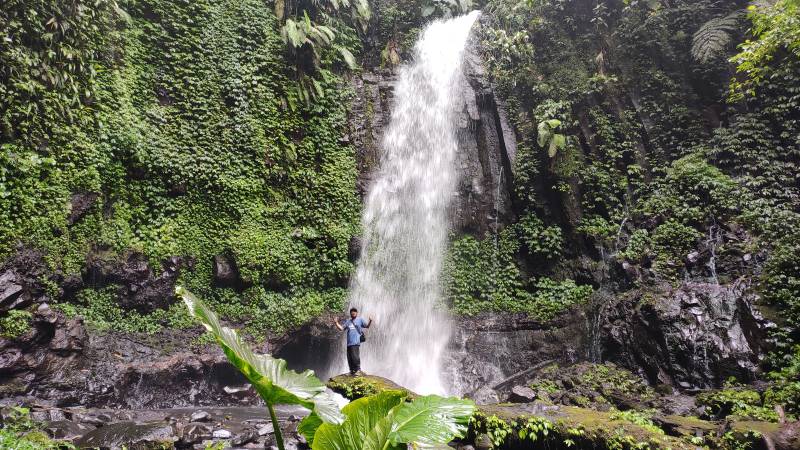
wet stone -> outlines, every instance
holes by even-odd
[[[177,440],[172,427],[161,423],[153,423],[139,424],[131,422],[120,422],[101,427],[91,431],[75,442],[76,446],[80,448],[107,448],[116,449],[125,447],[130,449],[149,448],[157,447],[158,445],[169,446]]]
[[[247,431],[235,437],[231,442],[231,446],[240,446],[257,441],[259,437],[259,434],[253,431]]]
[[[274,432],[274,427],[272,423],[268,423],[258,428],[258,434],[259,436],[263,436],[269,434],[273,434]]]
[[[212,431],[210,427],[202,423],[188,423],[183,429],[180,441],[185,444],[192,444],[197,443],[204,439],[208,438],[212,436]]]
[[[92,430],[94,430],[94,427],[80,424],[66,420],[58,420],[47,423],[48,424],[43,428],[49,437],[55,439],[72,441],[82,436]]]
[[[212,434],[213,437],[217,439],[228,439],[232,437],[232,433],[227,430],[221,429],[219,430],[214,430]]]
[[[204,411],[198,411],[194,413],[193,413],[190,418],[191,422],[204,422],[209,421],[211,420],[211,416],[208,412]]]

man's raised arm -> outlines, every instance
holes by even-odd
[[[343,331],[344,329],[344,327],[339,323],[338,318],[334,318],[334,323],[336,327],[338,330]]]

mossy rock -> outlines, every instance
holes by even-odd
[[[409,399],[415,398],[419,395],[397,384],[390,380],[379,376],[369,375],[352,376],[348,374],[342,374],[331,378],[326,385],[334,391],[342,395],[350,400],[354,400],[363,397],[377,394],[387,390],[396,390],[406,392]]]
[[[694,449],[694,446],[677,437],[667,435],[655,426],[645,426],[615,417],[613,413],[569,406],[546,405],[539,403],[513,404],[484,405],[479,407],[479,414],[474,422],[475,433],[487,433],[494,442],[495,448],[578,448],[655,448]]]
[[[493,443],[493,448],[512,449],[527,449],[546,448],[550,450],[561,449],[694,449],[705,446],[714,449],[740,448],[737,443],[751,443],[752,448],[758,448],[762,435],[773,435],[778,429],[776,424],[761,422],[733,423],[728,427],[723,424],[701,420],[693,417],[665,416],[648,419],[635,413],[614,411],[606,412],[570,406],[548,405],[536,402],[525,404],[509,404],[481,405],[471,425],[470,439],[486,434]]]

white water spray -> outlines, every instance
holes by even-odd
[[[462,66],[465,46],[471,29],[480,12],[476,11],[462,17],[433,23],[426,28],[416,45],[414,61],[400,70],[396,86],[392,116],[383,141],[380,170],[368,193],[362,220],[364,232],[360,259],[351,285],[350,302],[366,314],[375,316],[376,321],[368,334],[368,340],[361,348],[362,366],[366,372],[386,377],[419,393],[448,393],[442,378],[442,360],[451,336],[451,320],[439,307],[441,297],[440,274],[448,236],[448,211],[458,179],[454,161],[457,150],[456,119],[464,101],[458,98],[463,77]]]

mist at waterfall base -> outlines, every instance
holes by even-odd
[[[414,60],[400,68],[394,91],[394,100],[391,118],[383,139],[380,169],[368,191],[362,219],[363,233],[360,259],[350,285],[349,306],[356,306],[364,316],[375,316],[375,321],[367,333],[367,342],[361,346],[361,366],[366,373],[383,376],[422,394],[448,394],[453,390],[443,379],[443,361],[452,333],[451,319],[442,306],[441,268],[446,250],[449,228],[448,211],[458,180],[454,162],[457,151],[456,119],[464,100],[458,99],[464,77],[462,67],[466,44],[472,27],[480,13],[476,11],[467,15],[430,24],[416,43]],[[343,344],[333,372],[343,373],[346,369]]]

